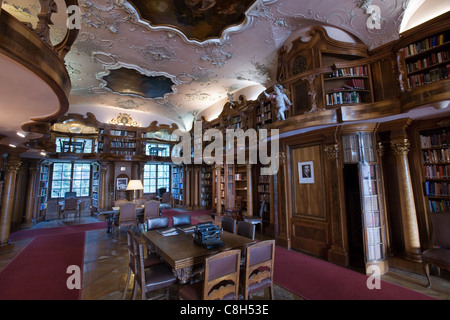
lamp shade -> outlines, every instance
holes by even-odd
[[[127,186],[126,190],[140,190],[144,189],[141,181],[139,180],[130,180]]]

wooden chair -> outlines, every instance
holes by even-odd
[[[120,207],[122,204],[130,202],[128,200],[122,199],[118,199],[120,200],[115,200],[114,203],[114,207]]]
[[[187,226],[191,226],[191,215],[189,214],[181,214],[172,217],[172,226],[174,227]]]
[[[440,267],[450,271],[450,222],[450,213],[446,212],[444,213],[431,213],[430,216],[432,224],[431,241],[432,247],[424,251],[421,256],[423,266],[428,282],[427,287],[431,288],[431,282],[429,268],[430,263],[438,268],[438,275],[440,275]]]
[[[167,209],[171,208],[172,204],[171,203],[171,197],[172,197],[170,192],[166,192],[162,194],[161,201],[161,209]]]
[[[154,218],[150,218],[146,220],[147,228],[148,231],[161,229],[166,228],[169,226],[169,221],[168,217],[158,217]]]
[[[266,197],[264,197],[264,198],[261,205],[260,211],[258,216],[245,216],[244,214],[243,219],[244,221],[249,222],[255,225],[255,226],[259,224],[260,224],[260,228],[261,234],[263,231],[262,218]]]
[[[169,291],[169,287],[177,282],[177,278],[171,270],[166,264],[157,264],[146,268],[145,265],[143,245],[141,240],[137,235],[133,234],[133,256],[136,268],[135,278],[135,282],[141,290],[141,296],[142,300],[147,300],[147,293],[164,288],[166,289],[165,297],[168,298]],[[136,296],[136,286],[133,291],[132,299],[134,300]]]
[[[237,224],[237,235],[239,235],[244,236],[253,240],[255,239],[255,224],[249,223],[251,222],[242,221],[238,221]]]
[[[112,228],[113,226],[113,234],[114,234],[118,231],[118,235],[120,239],[120,235],[121,227],[124,226],[129,228],[130,226],[136,228],[136,204],[129,202],[128,202],[121,205],[119,211],[119,217],[113,221]]]
[[[178,292],[179,299],[186,300],[237,300],[238,298],[239,283],[240,261],[241,251],[237,249],[219,253],[206,258],[205,263],[204,279],[200,282],[192,284],[180,286]]]
[[[130,280],[131,280],[131,274],[134,274],[133,288],[132,292],[135,293],[136,283],[136,267],[135,256],[137,256],[136,246],[133,244],[134,238],[133,239],[134,234],[133,231],[129,229],[127,232],[127,238],[128,260],[128,270],[127,277],[123,294],[123,299],[125,299]],[[148,268],[155,265],[160,264],[164,262],[160,257],[154,254],[147,254],[144,260],[144,268]]]
[[[152,218],[159,217],[160,213],[160,202],[155,200],[151,200],[144,203],[144,215],[139,217],[139,223],[143,225],[145,230],[147,225],[145,222],[150,218]]]
[[[248,247],[246,251],[246,258],[245,269],[242,270],[241,275],[241,291],[246,301],[250,295],[267,288],[270,288],[269,294],[271,299],[274,299],[273,284],[273,272],[274,262],[275,240],[266,240],[255,244]]]
[[[227,231],[232,233],[236,233],[236,220],[230,217],[224,216],[222,219],[222,227],[224,231]]]
[[[78,213],[78,199],[74,197],[69,197],[71,198],[66,198],[64,201],[64,206],[62,211],[63,215],[63,219],[66,219],[68,214],[74,213],[74,220]]]

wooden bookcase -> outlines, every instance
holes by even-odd
[[[328,108],[332,108],[343,105],[352,104],[371,103],[373,100],[371,76],[370,65],[360,65],[348,67],[338,67],[343,64],[351,63],[357,58],[365,58],[341,53],[322,52],[322,66],[333,66],[333,72],[321,75],[323,80],[322,84],[324,96],[324,105]]]
[[[92,212],[96,212],[98,208],[98,203],[99,187],[100,167],[98,163],[92,163],[92,175],[91,196],[91,206]]]
[[[179,165],[176,165],[172,166],[172,193],[173,205],[176,207],[182,207],[184,204],[184,173],[183,166]]]
[[[132,156],[137,154],[138,141],[137,132],[134,130],[110,129],[109,136],[109,153],[119,155],[130,155]]]
[[[46,214],[47,206],[47,202],[49,195],[49,180],[50,168],[50,164],[46,163],[42,163],[40,168],[39,179],[39,217],[44,215]]]
[[[450,71],[450,31],[443,31],[414,42],[402,48],[400,51],[403,56],[405,69],[406,69],[406,76],[409,89],[427,84],[448,78]]]
[[[428,201],[428,209],[430,214],[437,212],[450,211],[450,127],[443,127],[441,128],[431,129],[420,131],[421,164],[423,169],[424,185],[423,184],[424,194]]]
[[[242,215],[247,215],[248,202],[247,173],[247,165],[234,165],[234,191],[235,189],[234,197],[234,201],[235,205],[233,207],[240,208]]]
[[[352,212],[347,215],[350,217],[360,211],[362,217],[353,217],[353,222],[361,221],[363,233],[363,251],[366,268],[371,265],[378,265],[381,269],[383,275],[387,270],[387,262],[386,237],[384,218],[384,207],[381,175],[375,148],[374,133],[370,131],[365,132],[342,134],[343,156],[343,164],[348,168],[353,167],[357,173],[359,189],[359,208],[356,209],[355,201],[352,202],[354,210],[346,208]],[[349,182],[353,179],[353,175],[348,175],[343,178],[348,180],[347,183],[354,183],[357,181]],[[354,232],[358,233],[359,226],[354,225],[351,229]]]
[[[202,209],[208,209],[212,207],[213,191],[213,177],[212,170],[211,166],[207,166],[205,165],[201,167],[201,173],[200,200],[200,205]]]

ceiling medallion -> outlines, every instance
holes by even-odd
[[[135,121],[133,121],[130,115],[125,113],[120,113],[118,117],[114,118],[108,122],[111,124],[122,125],[128,126],[139,127],[139,123]]]
[[[254,4],[257,0],[231,0],[227,1],[205,0],[156,0],[152,1],[142,0],[129,0],[133,10],[136,11],[140,18],[149,23],[153,28],[161,27],[172,28],[179,31],[185,35],[187,39],[202,42],[207,40],[220,38],[226,29],[246,23],[246,13]]]

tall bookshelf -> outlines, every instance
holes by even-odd
[[[428,209],[430,214],[438,212],[450,211],[450,127],[444,127],[442,128],[420,131],[420,138],[421,156],[424,180],[424,194],[427,198],[428,202]]]
[[[201,187],[200,185],[201,194],[200,205],[202,209],[208,209],[212,207],[212,200],[213,196],[212,192],[213,186],[212,170],[211,166],[202,166],[201,169]]]
[[[381,269],[383,275],[387,270],[387,256],[386,247],[383,200],[382,184],[379,166],[377,160],[374,136],[373,132],[358,132],[360,133],[342,134],[343,154],[343,162],[347,165],[357,166],[359,185],[360,207],[364,244],[364,261],[367,269],[370,265],[378,265]]]
[[[184,192],[183,194],[184,186],[184,173],[183,166],[179,165],[176,165],[172,166],[172,196],[174,203],[172,204],[176,207],[182,207],[184,203]]]
[[[245,164],[243,165],[235,165],[234,170],[234,188],[235,192],[234,195],[235,207],[241,206],[240,208],[242,215],[247,215],[248,202],[248,198],[247,196],[248,192],[247,183],[247,169]]]
[[[91,204],[93,213],[94,212],[96,212],[98,208],[99,185],[100,167],[98,163],[92,163],[92,182],[91,195],[91,199],[92,203]]]
[[[450,31],[444,31],[446,32],[441,32],[412,43],[404,47],[400,50],[403,55],[406,72],[407,82],[410,89],[448,78],[450,73]]]
[[[47,202],[49,194],[49,178],[50,164],[46,163],[42,163],[40,168],[39,181],[39,216],[42,216],[46,214],[47,206]]]
[[[256,128],[257,130],[267,125],[272,123],[272,109],[271,104],[269,100],[264,100],[257,106],[256,111]]]

